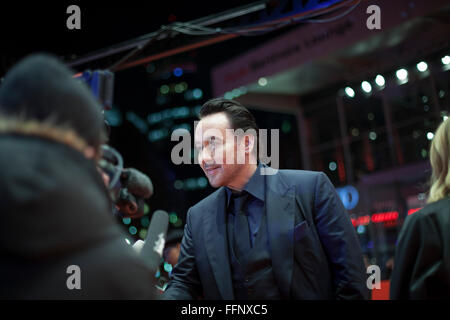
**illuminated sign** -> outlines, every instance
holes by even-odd
[[[423,208],[415,208],[413,209],[409,209],[408,211],[408,215],[410,215],[420,210],[421,209]]]
[[[398,220],[399,214],[397,211],[390,211],[392,212],[387,212],[375,213],[371,215],[369,215],[361,216],[356,219],[351,219],[353,226],[357,227],[358,226],[365,226],[369,224],[370,222],[375,223],[392,223]]]
[[[336,188],[336,190],[345,208],[348,210],[355,208],[358,203],[359,199],[359,194],[356,188],[350,185],[340,188]]]

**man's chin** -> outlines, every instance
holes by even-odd
[[[208,178],[208,180],[210,184],[213,188],[217,188],[222,186],[221,179],[219,179],[212,177],[214,178]]]

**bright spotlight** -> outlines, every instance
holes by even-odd
[[[441,61],[443,65],[447,65],[450,64],[450,56],[448,55],[447,55],[443,57],[442,56]]]
[[[261,86],[266,86],[267,84],[267,79],[263,77],[261,77],[260,79],[259,77],[258,84]]]
[[[234,96],[233,96],[232,92],[227,92],[224,94],[224,98],[226,99],[230,99],[229,100],[233,99]]]
[[[345,89],[345,93],[348,94],[346,95],[352,98],[356,95],[355,94],[354,90],[350,87],[346,87]]]
[[[406,69],[400,69],[396,71],[396,77],[401,81],[403,81],[407,79],[408,75],[408,73]]]
[[[331,171],[335,171],[337,169],[337,165],[336,162],[332,161],[334,162],[330,162],[329,164],[329,168]]]
[[[364,81],[361,83],[361,87],[364,92],[369,93],[372,91],[372,87],[370,83],[368,81]]]
[[[428,68],[428,66],[426,62],[420,61],[422,62],[419,62],[416,66],[418,70],[418,71],[423,72],[425,72]]]
[[[385,85],[385,78],[381,75],[377,75],[375,79],[376,84],[381,87]]]

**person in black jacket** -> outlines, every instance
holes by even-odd
[[[450,154],[450,120],[445,120],[436,131],[430,149],[430,161],[432,169],[431,186],[428,199],[428,204],[422,209],[407,217],[400,233],[394,261],[394,266],[391,280],[390,299],[450,299],[450,174],[449,170]]]
[[[153,275],[125,240],[125,235],[112,217],[112,206],[107,189],[96,165],[96,161],[100,156],[100,146],[105,137],[101,107],[85,85],[72,78],[74,73],[53,56],[38,54],[26,58],[10,70],[0,88],[0,299],[156,299]]]

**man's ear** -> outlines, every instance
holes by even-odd
[[[244,138],[245,147],[245,151],[246,153],[250,153],[254,150],[255,146],[255,136],[251,135],[246,135]]]

